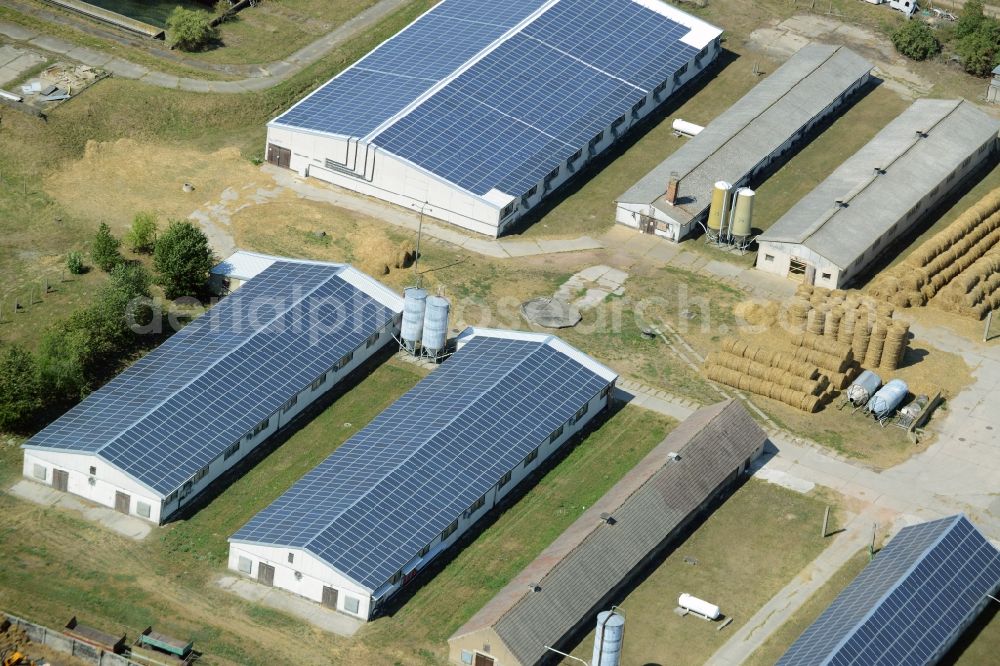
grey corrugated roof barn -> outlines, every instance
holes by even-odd
[[[803,276],[815,274],[812,282],[827,287],[838,287],[848,282],[885,250],[891,242],[911,229],[995,150],[1000,122],[965,100],[918,99],[811,192],[804,197],[759,238],[758,268],[770,272]]]
[[[477,654],[490,656],[497,666],[533,665],[545,656],[545,645],[556,646],[583,625],[592,622],[594,613],[654,554],[664,547],[697,516],[705,503],[731,484],[761,452],[767,437],[739,402],[727,401],[698,410],[668,436],[449,639],[451,660],[459,664]]]
[[[755,174],[781,158],[813,125],[832,113],[868,80],[873,65],[846,47],[815,44],[804,47],[691,139],[618,198],[617,222],[637,226],[640,213],[661,221],[674,240],[679,240],[693,230],[695,222],[707,213],[714,183],[723,180],[737,186],[747,185]],[[673,174],[679,179],[677,199],[672,206],[665,198],[668,183]]]

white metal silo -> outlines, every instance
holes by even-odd
[[[412,353],[416,352],[417,346],[420,342],[423,330],[427,296],[426,290],[414,287],[404,289],[404,296],[403,313],[400,336],[402,341],[403,348]]]
[[[597,617],[594,647],[591,666],[620,666],[623,639],[625,616],[617,610],[613,610],[600,612]]]
[[[422,338],[422,347],[424,354],[436,358],[444,352],[446,345],[449,321],[450,305],[448,300],[439,296],[431,296],[426,298]]]
[[[724,227],[729,214],[732,201],[732,185],[725,181],[718,181],[714,184],[707,222],[708,233],[711,238],[717,238]]]

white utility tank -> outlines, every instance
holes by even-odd
[[[672,129],[677,132],[691,137],[696,136],[705,128],[695,124],[678,118],[672,121]]]
[[[595,639],[591,666],[620,666],[621,654],[625,619],[623,615],[613,610],[600,612],[597,616]]]
[[[714,620],[718,619],[721,613],[719,607],[706,601],[683,592],[679,597],[678,601],[678,605],[682,608],[689,610],[700,615],[709,620]]]
[[[404,302],[400,336],[406,349],[413,352],[420,341],[423,329],[427,295],[426,290],[414,287],[404,289]]]
[[[448,325],[450,305],[448,300],[439,296],[431,296],[426,299],[425,315],[423,325],[422,347],[425,353],[434,356],[444,351],[447,341]]]

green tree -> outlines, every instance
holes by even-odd
[[[204,291],[213,262],[213,256],[207,238],[201,230],[190,222],[171,220],[167,229],[156,242],[154,253],[154,264],[158,277],[159,284],[163,287],[167,298],[171,299],[183,296],[198,295]]]
[[[966,72],[978,76],[987,76],[1000,62],[1000,22],[991,18],[984,18],[979,24],[975,32],[966,35],[959,39],[956,49]]]
[[[39,345],[37,361],[40,384],[48,403],[73,402],[83,397],[89,387],[84,362],[87,355],[89,340],[84,331],[57,325],[43,334]]]
[[[95,264],[102,270],[109,273],[113,268],[124,260],[119,251],[121,241],[112,234],[110,229],[107,224],[102,222],[94,238],[91,250],[91,256]]]
[[[83,260],[83,255],[78,251],[70,251],[67,256],[67,268],[71,274],[78,275],[85,272],[85,268]]]
[[[914,19],[906,22],[903,26],[892,33],[891,38],[892,42],[899,53],[914,60],[921,61],[939,53],[941,49],[941,44],[930,27],[922,21]]]
[[[125,236],[125,240],[130,249],[134,252],[139,253],[151,253],[154,247],[157,227],[157,219],[155,214],[150,212],[138,212],[134,218],[131,227]]]
[[[986,18],[984,12],[984,3],[980,0],[966,0],[959,14],[958,20],[955,25],[955,36],[960,39],[977,32]]]
[[[0,354],[0,430],[16,430],[26,425],[42,405],[42,393],[38,369],[33,354],[18,346],[10,346]]]
[[[167,18],[166,24],[171,46],[187,51],[197,51],[205,48],[219,37],[218,29],[212,25],[213,18],[210,13],[200,10],[189,10],[177,5]]]

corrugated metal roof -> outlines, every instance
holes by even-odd
[[[843,269],[848,267],[892,227],[906,218],[911,209],[938,187],[953,187],[958,181],[947,182],[950,175],[985,143],[998,134],[1000,123],[965,100],[920,99],[915,102],[794,206],[760,237],[761,242],[801,244]],[[836,204],[838,200],[847,203],[846,208]]]
[[[818,116],[842,94],[871,71],[873,65],[846,47],[815,44],[803,47],[784,64],[761,81],[737,102],[722,113],[705,128],[618,198],[618,202],[652,204],[675,220],[686,222],[703,212],[710,203],[712,187],[716,181],[738,182],[789,139],[797,131]],[[673,172],[679,175],[679,204],[670,207],[664,200],[666,186]]]
[[[683,422],[474,616],[452,636],[452,640],[491,627],[523,664],[534,664],[544,655],[544,646],[556,644],[616,587],[732,474],[744,462],[761,448],[767,437],[739,402],[727,401],[700,410]],[[603,512],[614,517],[614,525],[600,519]],[[676,450],[680,455],[679,461],[671,461],[667,454]],[[538,584],[538,591],[530,592],[530,583]]]

